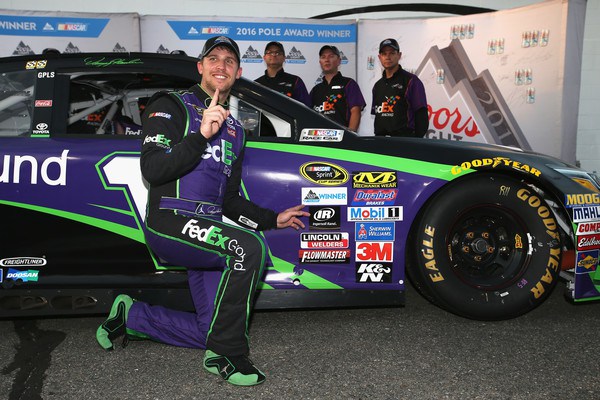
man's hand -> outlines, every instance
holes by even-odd
[[[218,104],[219,94],[219,89],[216,89],[208,108],[204,110],[200,128],[200,133],[207,139],[209,139],[218,132],[224,122],[231,113]]]
[[[298,217],[307,217],[311,214],[305,211],[301,211],[304,205],[297,205],[279,213],[277,217],[277,228],[282,228],[291,227],[297,230],[301,228],[305,228],[304,223]]]

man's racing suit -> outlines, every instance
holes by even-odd
[[[156,255],[172,264],[187,267],[190,290],[197,313],[191,313],[171,310],[161,306],[151,306],[142,302],[134,302],[128,315],[127,327],[146,334],[155,340],[177,346],[207,348],[219,354],[233,356],[248,353],[247,331],[248,321],[255,290],[266,261],[266,246],[261,237],[253,231],[222,222],[222,214],[242,225],[258,230],[275,228],[277,224],[277,213],[260,207],[239,196],[245,140],[244,130],[238,121],[229,116],[217,133],[208,141],[199,131],[203,111],[210,104],[211,98],[198,84],[186,92],[162,94],[147,107],[142,120],[144,136],[141,159],[141,171],[150,186],[145,226],[147,243]],[[205,269],[224,268],[215,299],[205,287]]]

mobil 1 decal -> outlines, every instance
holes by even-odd
[[[309,210],[310,215],[309,220],[309,230],[340,230],[341,226],[341,215],[340,206],[309,206]]]

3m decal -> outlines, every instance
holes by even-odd
[[[393,262],[393,242],[356,242],[356,251],[355,255],[356,261],[374,261]]]
[[[349,175],[345,169],[335,164],[326,162],[308,162],[300,166],[300,174],[309,181],[316,184],[328,186],[334,186],[341,185],[348,181]]]

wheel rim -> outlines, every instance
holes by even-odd
[[[493,205],[479,205],[465,211],[456,218],[448,235],[447,246],[454,273],[467,285],[477,288],[491,291],[498,290],[511,285],[519,279],[527,268],[530,258],[527,254],[528,239],[526,225],[509,209]]]

